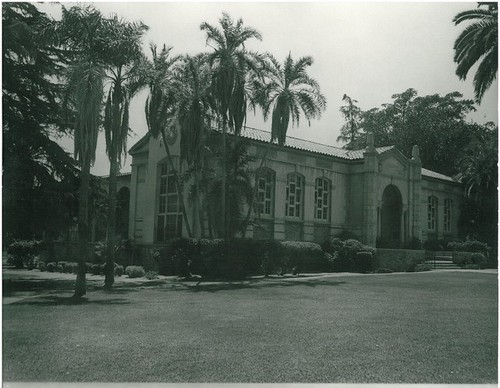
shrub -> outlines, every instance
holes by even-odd
[[[450,242],[448,245],[449,249],[456,251],[463,252],[477,252],[485,254],[488,252],[488,244],[475,240],[467,239],[466,241],[460,242]]]
[[[418,272],[429,271],[433,268],[432,267],[430,264],[424,263],[418,263],[420,264],[416,264],[415,267],[414,272]]]
[[[145,273],[145,272],[142,266],[128,266],[127,268],[126,266],[125,272],[129,277],[130,278],[137,278],[144,277]]]
[[[38,257],[29,257],[27,261],[26,262],[26,266],[28,270],[36,269],[39,261]]]
[[[92,264],[91,267],[90,271],[92,275],[98,275],[102,274],[103,270],[103,265],[101,264]]]
[[[78,263],[74,262],[69,262],[65,264],[64,271],[65,273],[76,274],[77,272],[78,267]]]
[[[85,264],[85,269],[86,273],[92,273],[92,267],[94,264],[87,262]]]
[[[470,260],[471,258],[472,264],[479,265],[479,268],[483,268],[487,261],[487,258],[481,253],[477,253],[477,252],[472,254]]]
[[[371,266],[373,267],[373,257],[375,254],[375,249],[364,244],[357,240],[351,239],[343,241],[338,238],[332,238],[323,245],[324,251],[331,254],[335,254],[335,258],[333,262],[333,266],[332,270],[335,272],[343,272],[357,270],[356,266],[358,252],[366,252],[370,253],[372,257],[371,262],[372,262]],[[362,255],[364,259],[367,263],[370,262],[367,255]]]
[[[64,271],[64,267],[62,265],[58,264],[56,264],[55,271],[59,273],[63,273]]]
[[[357,252],[355,257],[353,261],[353,271],[355,272],[366,273],[372,271],[374,267],[373,259],[373,255],[372,252],[359,251],[361,252]]]
[[[199,244],[201,240],[181,237],[181,238],[172,239],[169,243],[169,252],[174,265],[176,275],[185,278],[189,278],[194,267],[195,267],[199,264],[200,252]],[[207,240],[211,242],[215,240]]]
[[[379,273],[392,273],[394,272],[390,269],[386,268],[379,268],[374,272]]]
[[[47,263],[46,268],[47,271],[50,272],[55,272],[56,270],[56,263],[54,262],[49,262],[51,263]]]
[[[296,275],[303,272],[318,272],[324,270],[323,252],[320,245],[312,242],[288,241],[281,242],[283,258],[283,267],[286,272],[291,272]]]
[[[65,266],[66,268],[67,262],[65,261],[58,261],[57,264],[61,266],[62,266],[63,270],[62,272],[64,272]]]
[[[37,255],[41,253],[42,247],[42,242],[35,240],[19,240],[21,241],[16,241],[10,244],[7,249],[8,257],[8,264],[16,267],[17,268],[22,268],[28,265],[29,260],[34,260]],[[35,268],[33,262],[30,263],[31,268]]]
[[[42,272],[46,271],[46,266],[45,262],[41,261],[39,261],[38,264],[38,270],[39,268],[40,272]]]
[[[124,273],[124,267],[121,265],[115,265],[114,271],[114,275],[118,277],[122,276]]]
[[[144,276],[146,279],[151,280],[158,279],[158,272],[154,271],[147,271]]]

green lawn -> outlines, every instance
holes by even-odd
[[[377,275],[345,275],[306,279],[259,280],[240,284],[184,285],[174,281],[154,281],[145,285],[121,283],[110,293],[90,288],[86,302],[77,304],[70,301],[72,282],[31,283],[13,279],[4,281],[3,330],[3,381],[178,382],[365,383],[497,383],[497,274],[480,272],[433,272],[425,273]],[[24,298],[20,290],[36,292],[39,296]]]

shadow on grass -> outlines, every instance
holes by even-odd
[[[266,279],[267,280],[254,280],[238,282],[215,283],[205,283],[201,282],[187,288],[187,290],[193,292],[213,292],[233,290],[248,289],[250,288],[255,289],[280,288],[298,286],[312,287],[325,286],[337,286],[348,283],[344,281],[335,281],[315,279],[299,281],[295,280],[286,280],[282,279],[270,281]]]
[[[75,280],[42,279],[4,279],[2,285],[3,291],[3,295],[7,297],[12,296],[19,292],[35,292],[58,291],[70,291],[75,289]],[[87,289],[94,289],[99,288],[94,284],[88,281],[87,285]]]
[[[82,298],[69,297],[53,296],[43,296],[31,299],[27,299],[16,302],[10,304],[13,305],[51,306],[72,305],[106,305],[127,304],[131,303],[123,299],[106,299],[90,300],[84,297]]]

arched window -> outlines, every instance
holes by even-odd
[[[300,175],[296,173],[291,173],[287,175],[286,197],[286,201],[285,216],[292,218],[303,218],[303,205],[304,183],[304,178]]]
[[[317,178],[315,182],[315,194],[314,198],[315,204],[314,218],[318,220],[327,221],[329,220],[330,210],[330,189],[331,185],[329,180],[325,178]]]
[[[157,227],[157,241],[162,242],[175,237],[180,237],[182,234],[182,215],[180,209],[180,204],[176,187],[174,171],[168,168],[167,162],[159,165],[159,195],[158,204]]]
[[[449,233],[451,232],[452,218],[452,200],[448,198],[444,200],[444,232],[448,232]]]
[[[433,231],[437,231],[437,214],[438,202],[437,197],[433,196],[428,196],[428,205],[427,214],[428,226],[428,230]]]
[[[275,175],[274,171],[266,168],[263,168],[258,170],[256,178],[257,182],[257,189],[256,196],[255,211],[259,217],[268,218],[272,218],[274,215],[274,195]]]

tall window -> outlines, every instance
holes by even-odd
[[[303,198],[304,180],[302,176],[296,173],[288,174],[287,180],[286,193],[286,204],[285,215],[288,217],[298,218],[302,218],[303,212]]]
[[[264,218],[272,218],[274,214],[274,174],[272,170],[266,169],[260,169],[257,174],[257,182],[256,213]]]
[[[429,196],[428,199],[428,230],[435,231],[436,231],[437,221],[437,198],[434,196]]]
[[[330,203],[329,199],[330,191],[330,180],[323,178],[317,178],[315,184],[315,216],[314,214],[315,219],[329,221],[329,213]]]
[[[167,163],[160,164],[159,191],[159,197],[157,223],[157,241],[165,241],[168,239],[175,237],[180,237],[182,233],[182,217],[174,176],[174,171],[169,170]]]
[[[452,209],[452,200],[448,198],[444,200],[444,232],[451,232]]]

